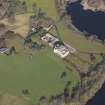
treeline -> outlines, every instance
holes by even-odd
[[[67,83],[63,92],[54,96],[47,97],[43,96],[42,96],[39,101],[39,105],[67,105],[65,104],[74,105],[85,105],[87,101],[91,98],[100,87],[104,81],[105,78],[103,78],[105,71],[105,59],[104,59],[93,68],[89,68],[92,70],[88,70],[90,71],[86,74],[81,74],[81,82],[77,84],[78,85],[72,88],[73,89],[68,88],[70,84],[70,82]]]
[[[27,12],[27,5],[25,1],[15,0],[0,0],[0,19],[2,19],[6,17],[7,17],[9,22],[14,22],[15,20],[15,15],[18,13],[23,13]]]

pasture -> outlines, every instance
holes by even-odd
[[[50,48],[46,48],[38,51],[34,50],[35,51],[24,51],[23,44],[23,39],[17,36],[16,38],[11,40],[8,44],[10,46],[15,46],[18,53],[19,54],[8,56],[4,55],[0,55],[0,92],[1,94],[8,93],[12,94],[16,96],[23,96],[22,94],[22,90],[24,89],[28,89],[29,93],[28,98],[35,102],[37,102],[40,97],[43,96],[50,96],[55,95],[61,93],[64,89],[67,82],[67,81],[71,81],[70,88],[74,86],[80,81],[80,77],[77,70],[70,64],[65,63],[63,60],[56,56]],[[99,53],[104,52],[105,52],[105,47],[101,44],[96,42],[92,42],[86,39],[81,35],[67,28],[62,21],[58,24],[57,24],[60,34],[60,35],[62,39],[73,47],[77,49],[77,51],[90,53],[89,52]],[[48,16],[52,18],[56,21],[60,18],[57,12],[55,7],[54,0],[26,0],[29,7],[29,9],[31,9],[32,3],[36,1],[37,6],[41,8],[45,13]],[[79,63],[83,66],[87,64],[89,62],[89,56],[84,54],[79,53],[76,55],[80,57],[69,56],[69,60],[73,63],[75,64],[79,64]],[[65,78],[61,79],[60,77],[63,71],[67,72],[67,76]],[[100,56],[96,54],[97,60],[98,63],[100,60]],[[18,30],[14,29],[14,31],[19,32],[19,30],[21,34],[22,29],[19,28]],[[66,66],[70,66],[70,70],[67,69]],[[86,61],[88,61],[87,62],[83,62]],[[26,30],[28,29],[23,29]]]

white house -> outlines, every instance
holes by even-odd
[[[57,38],[52,35],[48,33],[40,39],[44,40],[43,41],[48,43],[50,47],[54,48],[52,47],[54,47],[54,43],[60,40],[57,39]]]
[[[54,53],[55,53],[61,57],[62,58],[64,58],[70,54],[70,53],[67,47],[63,45],[61,45],[59,46],[54,48]]]
[[[75,51],[75,48],[73,48],[69,45],[60,41],[59,39],[52,35],[48,33],[40,39],[42,39],[42,41],[43,41],[47,43],[48,43],[49,46],[53,48],[54,48],[54,53],[61,57],[61,58],[65,58],[66,57],[71,53],[75,53],[76,49]]]

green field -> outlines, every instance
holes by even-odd
[[[77,83],[80,79],[80,77],[78,73],[74,68],[70,71],[65,68],[65,64],[66,65],[60,58],[53,54],[53,52],[51,49],[47,48],[43,50],[39,51],[33,51],[33,56],[31,59],[30,55],[30,51],[23,51],[23,41],[21,38],[17,38],[10,41],[9,45],[11,46],[15,46],[16,47],[19,54],[10,56],[2,55],[0,55],[0,93],[4,92],[5,93],[9,93],[9,94],[21,96],[22,95],[21,91],[24,89],[28,89],[30,93],[29,96],[29,98],[36,102],[41,96],[49,96],[61,93],[63,90],[67,81],[71,81],[71,87],[77,84]],[[98,43],[94,42],[93,43],[90,41],[85,39],[83,36],[79,35],[75,32],[73,32],[65,26],[63,22],[61,22],[56,26],[58,26],[60,34],[63,40],[77,49],[77,50],[87,52],[94,52],[96,53],[105,52],[105,50],[104,46]],[[30,9],[33,2],[34,1],[36,2],[38,7],[41,7],[46,14],[47,16],[52,17],[56,22],[59,18],[59,17],[56,11],[54,0],[26,0],[29,5],[29,7]],[[67,77],[66,75],[65,79],[60,79],[60,76],[63,71],[66,71],[67,73]],[[84,55],[85,56],[81,55],[84,58],[82,59],[88,60],[88,57]],[[72,57],[70,59],[72,62],[74,58]],[[75,62],[76,63],[80,62],[76,59]],[[72,68],[70,64],[69,66]],[[97,60],[99,57],[98,55],[98,57]]]
[[[29,91],[29,98],[33,101],[37,102],[38,99],[42,96],[50,96],[58,94],[62,92],[65,87],[66,83],[69,81],[71,81],[71,87],[76,85],[79,80],[79,76],[77,71],[70,71],[66,69],[64,64],[63,61],[54,55],[51,49],[47,48],[43,49],[45,50],[33,51],[24,51],[23,47],[23,39],[22,39],[17,36],[13,40],[9,41],[8,45],[12,46],[13,44],[17,49],[18,54],[16,55],[7,56],[5,55],[0,55],[0,89],[1,93],[8,93],[13,95],[22,96],[22,90],[24,89],[28,89]],[[61,74],[65,71],[67,72],[67,76],[63,79],[60,78]],[[33,55],[31,58],[30,53],[33,53]]]
[[[59,59],[53,58],[52,58],[50,54],[47,54],[42,53],[34,55],[32,59],[30,59],[30,56],[21,55],[17,55],[10,57],[4,56],[0,56],[0,64],[0,91],[4,92],[8,92],[15,95],[22,95],[22,90],[24,89],[28,89],[30,92],[29,96],[33,99],[35,100],[40,98],[42,96],[49,96],[60,93],[62,92],[65,86],[64,84],[66,84],[68,80],[70,80],[72,81],[72,85],[75,85],[77,80],[79,79],[77,73],[73,71],[74,72],[70,72],[66,70],[62,63]],[[67,72],[68,74],[66,78],[64,80],[60,79],[60,76],[63,71],[67,71]]]
[[[0,91],[6,93],[12,94],[13,95],[17,95],[21,96],[22,94],[22,90],[24,89],[28,89],[30,93],[28,97],[36,102],[41,96],[50,96],[58,94],[62,92],[65,87],[65,83],[66,85],[67,81],[71,81],[71,87],[75,85],[76,85],[79,80],[80,79],[77,71],[68,71],[65,67],[65,65],[62,60],[57,57],[54,55],[52,50],[50,49],[49,48],[41,51],[33,51],[33,56],[31,59],[30,56],[31,51],[24,51],[23,46],[23,39],[17,37],[7,43],[10,46],[15,46],[17,50],[19,53],[18,55],[8,56],[4,55],[0,55]],[[41,4],[45,10],[45,11],[48,9],[53,9],[49,6],[44,4],[50,2],[52,6],[55,9],[54,7],[53,0],[49,2],[49,1],[46,0],[44,3],[43,0],[41,0],[38,5]],[[60,79],[60,75],[65,71],[67,72],[67,76],[64,80]],[[26,1],[30,3],[29,7],[32,3],[31,0]],[[53,11],[55,17],[55,10],[54,12]],[[52,14],[50,11],[48,12]],[[57,17],[57,14],[56,15]]]

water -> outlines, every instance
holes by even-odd
[[[100,11],[96,12],[94,12],[90,10],[84,10],[82,6],[79,1],[71,4],[69,4],[71,5],[67,7],[68,14],[70,14],[72,20],[72,24],[78,29],[82,32],[84,32],[84,31],[94,35],[97,35],[99,39],[103,40],[104,38],[105,40],[105,13]],[[100,90],[99,90],[93,98],[89,101],[88,102],[86,105],[105,105],[105,82],[103,86]]]
[[[71,5],[67,7],[68,14],[69,14],[71,15],[72,23],[74,26],[82,32],[87,32],[93,35],[97,35],[99,39],[103,40],[104,38],[105,40],[105,13],[100,11],[96,12],[94,12],[90,10],[84,10],[82,5],[81,5],[79,1],[71,4],[69,4]]]
[[[104,85],[102,87],[90,101],[87,101],[89,102],[85,105],[105,105],[105,82]]]

